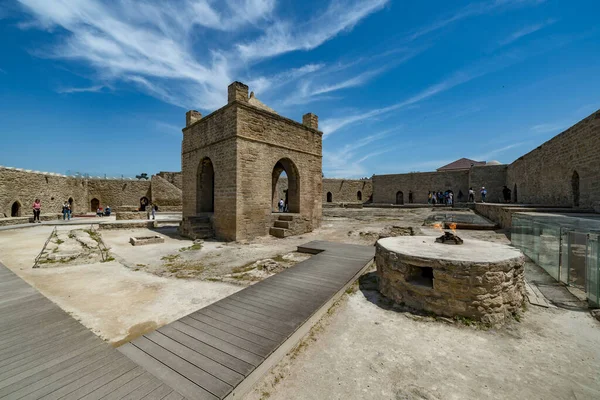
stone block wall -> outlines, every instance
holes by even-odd
[[[159,207],[174,206],[181,206],[182,198],[182,191],[177,187],[165,179],[158,175],[154,175],[151,179],[151,193],[152,203],[158,205]]]
[[[575,171],[579,176],[579,207],[586,208],[592,208],[600,196],[600,110],[599,110],[527,154],[522,156],[507,167],[507,184],[511,190],[517,189],[517,199],[519,203],[540,204],[560,206],[575,206],[572,179]]]
[[[92,211],[91,204],[92,199],[98,199],[103,208],[108,206],[113,207],[121,205],[130,205],[135,204],[139,205],[141,197],[146,197],[151,200],[151,180],[139,180],[101,179],[88,179],[88,191],[87,196],[89,200],[85,211],[89,212]]]
[[[432,172],[381,175],[374,175],[372,178],[373,194],[373,203],[390,204],[396,204],[396,193],[402,190],[403,194],[404,204],[409,204],[409,193],[412,192],[413,199],[413,203],[428,203],[428,191],[441,191],[452,190],[457,197],[460,190],[463,192],[465,202],[468,195],[469,181],[469,170],[460,170],[462,171]]]
[[[168,172],[162,171],[156,174],[181,190],[183,188],[182,179],[182,173],[180,172]]]
[[[506,185],[507,165],[485,165],[483,166],[472,166],[469,172],[469,187],[472,187],[475,192],[475,197],[476,201],[480,201],[480,191],[481,187],[485,187],[487,191],[486,202],[504,202],[502,189]],[[468,197],[468,192],[462,192]]]
[[[373,185],[370,179],[361,180],[349,179],[331,179],[325,178],[323,180],[322,203],[328,203],[327,194],[331,193],[332,203],[365,203],[372,199],[373,191]],[[358,195],[360,191],[360,200]]]

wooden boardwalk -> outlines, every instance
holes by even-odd
[[[141,337],[119,348],[126,355],[189,399],[210,399],[239,398],[248,391],[257,380],[284,356],[309,330],[329,307],[370,264],[374,256],[374,248],[316,241],[299,247],[299,251],[316,254],[311,258],[157,330]]]
[[[122,346],[116,351],[0,264],[0,398],[19,399],[101,399],[226,399],[239,398],[293,347],[370,264],[374,255],[374,248],[316,241],[297,248],[316,255],[305,261]]]
[[[122,399],[183,399],[181,395],[102,340],[0,263],[0,399]]]

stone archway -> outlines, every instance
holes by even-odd
[[[579,175],[577,171],[574,171],[571,180],[572,192],[573,206],[575,207],[579,207],[580,201],[580,179]]]
[[[412,191],[409,191],[408,197],[408,201],[409,203],[413,203],[413,195]]]
[[[91,207],[91,211],[96,212],[98,209],[100,205],[100,201],[96,198],[93,198],[90,203]]]
[[[357,193],[357,199],[358,201],[362,201],[362,193],[363,192],[359,191]]]
[[[214,213],[214,184],[215,186],[214,167],[210,158],[206,157],[199,164],[197,173],[196,213]]]
[[[272,173],[272,185],[271,204],[275,204],[279,199],[275,198],[278,196],[277,185],[279,179],[284,171],[287,178],[287,189],[285,190],[284,209],[291,213],[300,213],[300,176],[296,166],[290,158],[282,158],[274,165]]]
[[[141,198],[140,199],[140,205],[139,210],[142,211],[146,211],[146,209],[149,205],[149,199],[145,196]]]
[[[326,200],[329,204],[330,203],[332,202],[332,193],[330,192],[328,192],[326,196]]]
[[[403,193],[402,191],[398,191],[396,194],[396,203],[394,203],[400,205],[404,204]]]
[[[11,217],[20,217],[21,215],[21,205],[19,201],[16,201],[12,204],[11,209]]]

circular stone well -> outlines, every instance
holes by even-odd
[[[376,261],[379,278],[380,293],[398,303],[447,317],[462,316],[493,325],[503,324],[508,317],[520,310],[524,300],[524,258],[519,250],[506,245],[476,240],[465,239],[462,245],[436,243],[434,236],[404,236],[380,239],[376,245]]]

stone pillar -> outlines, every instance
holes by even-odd
[[[310,128],[314,129],[318,129],[318,116],[312,113],[308,113],[304,115],[303,114],[302,123],[302,124]]]
[[[248,94],[249,90],[248,86],[240,82],[236,81],[228,85],[228,104],[235,101],[248,102]]]
[[[186,114],[186,127],[201,119],[203,115],[199,112],[195,110],[189,110]]]

